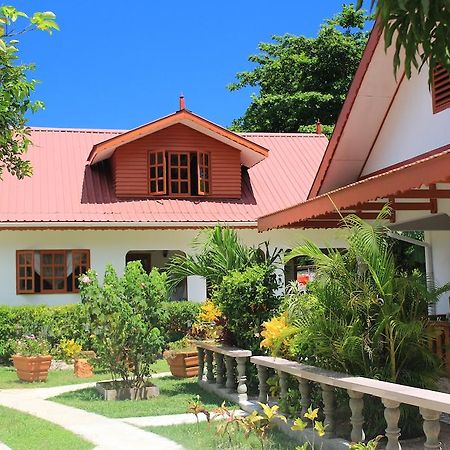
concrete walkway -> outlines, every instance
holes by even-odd
[[[47,388],[25,389],[10,389],[0,391],[0,404],[35,416],[59,425],[93,443],[96,450],[122,450],[126,449],[141,450],[157,449],[162,450],[182,450],[182,446],[161,436],[142,430],[130,424],[120,420],[108,418],[103,416],[53,402],[45,399],[62,393],[86,388],[93,385],[93,383]]]

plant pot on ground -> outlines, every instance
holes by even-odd
[[[159,395],[159,388],[150,382],[146,382],[143,386],[138,387],[130,385],[129,381],[117,380],[115,381],[105,381],[96,383],[96,390],[103,396],[104,400],[110,401],[119,400],[146,400]]]
[[[74,357],[74,373],[76,377],[81,378],[88,378],[93,376],[93,369],[92,362],[96,355],[94,351],[82,351]]]
[[[180,340],[169,344],[168,349],[164,353],[164,357],[168,363],[173,376],[182,378],[198,376],[199,367],[197,351],[195,347],[186,337]]]
[[[34,335],[27,335],[18,340],[13,344],[14,352],[12,359],[18,378],[22,381],[29,382],[40,381],[44,381],[47,379],[52,357],[49,353],[49,343],[44,339],[35,337]]]

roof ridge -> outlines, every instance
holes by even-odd
[[[254,136],[252,137],[261,136],[283,137],[326,137],[326,135],[322,133],[323,134],[311,133],[283,133],[261,132],[239,132],[238,135],[245,136]]]
[[[120,134],[129,130],[122,129],[106,129],[84,128],[75,128],[43,127],[30,127],[31,131],[38,132],[62,132],[85,133],[91,133],[102,134],[100,133],[108,134],[115,133]]]

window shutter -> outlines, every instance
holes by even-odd
[[[435,113],[442,111],[450,107],[450,76],[447,70],[443,66],[438,65],[434,70],[433,74],[432,89],[433,111]]]
[[[210,154],[203,152],[198,152],[197,156],[198,176],[198,191],[199,195],[206,195],[210,194]]]
[[[78,279],[81,274],[86,273],[90,266],[90,254],[89,250],[72,250],[72,292],[79,292],[79,283]]]
[[[16,251],[16,290],[17,294],[29,294],[35,292],[34,263],[34,252],[28,250],[24,251]]]
[[[164,151],[153,151],[149,153],[149,193],[153,195],[161,195],[166,194],[166,159]]]

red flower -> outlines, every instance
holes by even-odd
[[[309,274],[301,274],[297,276],[297,281],[298,283],[303,285],[306,286],[306,284],[310,281],[310,277]]]

